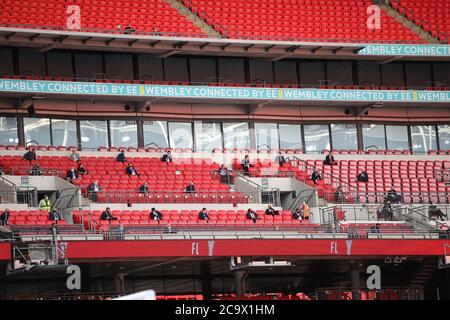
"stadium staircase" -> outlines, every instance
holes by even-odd
[[[408,19],[407,16],[401,13],[395,8],[389,4],[380,3],[380,0],[373,0],[374,3],[380,6],[380,8],[386,12],[390,16],[400,23],[406,28],[410,29],[413,33],[417,34],[420,38],[426,41],[431,44],[439,44],[441,43],[438,39],[434,37],[428,32],[421,27],[412,20]]]
[[[199,28],[211,38],[221,38],[223,37],[220,32],[216,31],[213,26],[209,24],[203,19],[193,11],[190,8],[184,1],[180,0],[165,0],[171,7],[175,9],[195,26]]]
[[[425,286],[431,278],[434,273],[437,269],[437,262],[435,257],[430,257],[432,258],[425,258],[421,264],[418,267],[416,271],[413,275],[409,286],[410,286],[411,289],[417,289],[424,288]]]

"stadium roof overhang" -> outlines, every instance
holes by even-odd
[[[42,52],[58,49],[89,50],[146,53],[161,57],[167,57],[180,54],[218,56],[237,56],[265,58],[272,61],[277,61],[290,58],[375,60],[384,63],[396,60],[415,60],[450,61],[450,55],[412,56],[397,54],[357,54],[368,45],[363,44],[320,42],[277,41],[257,40],[248,40],[201,38],[172,37],[83,32],[14,28],[0,27],[0,45],[30,47]]]

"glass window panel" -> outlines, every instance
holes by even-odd
[[[363,124],[362,130],[363,134],[363,138],[364,150],[375,149],[386,149],[385,140],[385,136],[384,125],[379,125]]]
[[[302,149],[302,143],[301,130],[300,125],[279,124],[279,128],[280,144],[280,148],[285,149]]]
[[[119,147],[138,147],[137,134],[137,125],[135,120],[111,120],[110,122],[111,140],[112,146]]]
[[[222,136],[220,127],[220,123],[213,123],[195,122],[194,125],[195,125],[196,145],[197,151],[207,151],[209,152],[216,148],[218,149],[222,149]]]
[[[387,149],[392,150],[405,150],[409,149],[408,138],[408,133],[407,126],[393,126],[388,125],[386,126],[387,142]]]
[[[256,143],[257,149],[279,149],[278,134],[277,124],[267,123],[255,123]]]
[[[250,149],[250,136],[248,123],[223,123],[224,139],[224,147],[228,149],[238,148],[239,149]]]
[[[17,145],[18,143],[17,126],[17,118],[13,117],[0,117],[0,144],[5,145]]]
[[[324,150],[330,149],[329,126],[327,125],[304,125],[305,145],[306,152],[312,152],[310,153],[320,152]]]
[[[450,150],[450,125],[440,125],[438,126],[439,140],[439,144],[440,150]]]
[[[331,130],[333,145],[333,150],[354,150],[358,149],[357,136],[357,130],[355,124],[331,124]]]
[[[193,148],[192,129],[191,123],[169,122],[170,144],[171,148]]]
[[[169,146],[169,143],[167,129],[167,121],[149,121],[145,120],[143,125],[144,135],[144,143],[146,147],[156,147],[161,147],[165,148]]]
[[[50,119],[42,118],[24,118],[25,142],[35,141],[40,145],[44,145],[48,146],[51,145],[50,132]]]
[[[52,130],[53,144],[56,146],[76,146],[78,145],[77,141],[77,137],[76,120],[51,119],[52,126]]]
[[[436,126],[411,126],[412,142],[413,153],[426,153],[430,150],[437,150],[437,143]]]
[[[107,121],[95,120],[80,120],[81,140],[81,145],[83,149],[96,149],[101,146],[109,147],[108,142],[108,138]]]

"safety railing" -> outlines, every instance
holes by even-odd
[[[316,300],[422,300],[423,294],[423,289],[399,288],[386,288],[378,290],[343,288],[317,288],[314,294]]]
[[[87,82],[121,83],[128,84],[181,85],[199,86],[228,87],[275,88],[310,89],[332,89],[355,90],[440,90],[438,91],[450,89],[443,83],[436,83],[432,84],[428,83],[422,85],[392,86],[378,86],[372,83],[366,84],[358,84],[350,85],[337,82],[329,82],[325,80],[320,80],[329,84],[313,83],[290,83],[282,84],[263,82],[259,82],[255,80],[251,82],[239,83],[222,78],[211,78],[207,81],[171,81],[159,80],[143,75],[140,80],[136,80],[117,78],[108,74],[102,74],[101,78],[97,74],[93,74],[89,77],[68,77],[44,76],[31,73],[29,74],[14,75],[8,74],[0,74],[0,77],[7,78],[29,80],[41,80],[64,81]],[[368,150],[384,151],[375,146],[369,146],[365,148]],[[260,148],[268,152],[276,152],[276,150],[271,148]],[[96,150],[99,148],[83,148],[83,150]]]
[[[327,184],[332,186],[334,188],[340,186],[344,192],[357,192],[358,188],[357,186],[353,186],[350,184],[341,180],[340,178],[335,176],[331,174],[322,172],[323,181]],[[301,159],[295,156],[291,156],[293,157],[289,161],[291,165],[298,168],[302,171],[310,175],[316,167],[313,165],[309,165],[306,160]]]
[[[234,172],[236,176],[240,178],[243,182],[257,189],[257,198],[256,202],[267,204],[269,203],[275,206],[281,206],[280,190],[277,188],[269,188],[271,187],[261,185],[249,179],[249,176],[247,176],[242,172],[238,170]]]
[[[377,203],[379,204],[383,203],[387,200],[394,204],[450,204],[450,195],[446,192],[423,192],[419,191],[405,192],[398,192],[389,196],[389,192],[364,191],[360,190],[358,193],[357,191],[351,192],[335,192],[331,193],[327,192],[323,195],[327,202],[337,204],[350,204],[354,203],[363,204]]]
[[[220,192],[200,191],[188,193],[189,192],[175,191],[157,191],[141,192],[133,190],[110,190],[106,191],[94,192],[83,191],[83,196],[93,202],[104,203],[255,203],[258,199],[258,192],[253,193],[249,192],[244,193],[240,192]]]
[[[32,166],[28,167],[18,166],[12,166],[4,170],[5,175],[6,174],[12,175],[31,176],[60,176],[60,171],[59,169],[49,168],[33,168]]]

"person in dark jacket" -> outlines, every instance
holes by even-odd
[[[323,177],[320,171],[316,168],[315,168],[312,173],[310,179],[315,183],[313,184],[317,184],[317,180],[323,180]]]
[[[258,217],[255,211],[250,208],[249,208],[246,213],[247,219],[253,220],[254,223],[256,223],[256,221],[258,218]]]
[[[380,224],[378,223],[376,224],[374,225],[376,226],[372,226],[368,232],[368,234],[379,234],[380,232]]]
[[[33,148],[27,152],[23,155],[23,159],[29,161],[31,165],[31,162],[37,159],[36,154],[36,150],[37,149]]]
[[[171,152],[170,150],[162,156],[161,161],[164,162],[168,163],[173,161],[172,154],[171,156]]]
[[[195,186],[193,182],[192,182],[185,188],[185,192],[187,193],[191,193],[192,194],[196,192],[196,190]]]
[[[392,186],[388,192],[387,195],[387,200],[388,200],[392,203],[398,204],[399,203],[400,203],[402,199],[401,195],[397,194],[397,193],[393,186]]]
[[[54,209],[49,212],[49,220],[53,221],[57,221],[62,220],[62,215],[61,210],[59,207],[58,209]]]
[[[73,180],[78,179],[78,174],[74,167],[72,167],[67,173],[66,177],[69,182]]]
[[[93,202],[97,202],[98,200],[98,194],[101,190],[101,188],[96,179],[94,182],[90,184],[87,188],[88,194]]]
[[[286,160],[284,156],[280,153],[276,156],[275,160],[277,163],[278,161],[278,163],[280,167],[284,165],[286,162]]]
[[[324,162],[322,162],[326,165],[333,165],[337,164],[337,161],[335,161],[333,153],[330,151],[328,155],[326,156]]]
[[[241,163],[241,167],[244,172],[245,177],[246,176],[249,176],[249,171],[250,167],[254,167],[253,166],[250,162],[249,157],[250,156],[246,155],[245,156]]]
[[[230,182],[229,179],[230,174],[228,168],[224,165],[226,164],[222,164],[218,169],[217,171],[219,174],[221,178],[221,183],[228,183]]]
[[[152,208],[150,213],[150,217],[153,221],[154,220],[160,221],[163,217],[162,213],[154,208]]]
[[[367,183],[369,180],[368,176],[366,172],[367,171],[362,171],[357,177],[357,182],[363,182]]]
[[[303,220],[303,213],[300,208],[297,208],[293,213],[293,219],[296,220]]]
[[[204,208],[199,212],[199,219],[202,220],[208,220],[209,218],[209,214],[208,216],[207,210],[208,209]]]
[[[108,206],[104,212],[102,212],[100,220],[118,220],[118,218],[113,216],[109,207]]]
[[[148,184],[146,181],[144,184],[140,186],[139,191],[139,193],[148,194],[149,190],[148,189]]]
[[[132,164],[133,163],[129,163],[125,171],[126,171],[126,173],[130,176],[135,175],[139,176],[139,174]]]
[[[279,215],[279,211],[275,210],[272,205],[273,204],[269,204],[267,209],[265,210],[265,214],[274,216],[275,215]]]
[[[84,167],[83,163],[79,162],[78,161],[78,165],[77,170],[80,175],[84,175],[87,174],[86,168]]]
[[[10,211],[7,207],[0,215],[0,226],[4,226],[8,225],[8,220],[10,216]]]
[[[386,200],[384,206],[383,204],[383,208],[381,210],[382,217],[386,220],[384,221],[392,221],[393,219],[393,214],[394,214],[392,206],[390,201]]]
[[[125,152],[126,151],[122,150],[121,151],[117,157],[116,158],[117,161],[120,162],[125,163],[126,161]]]

